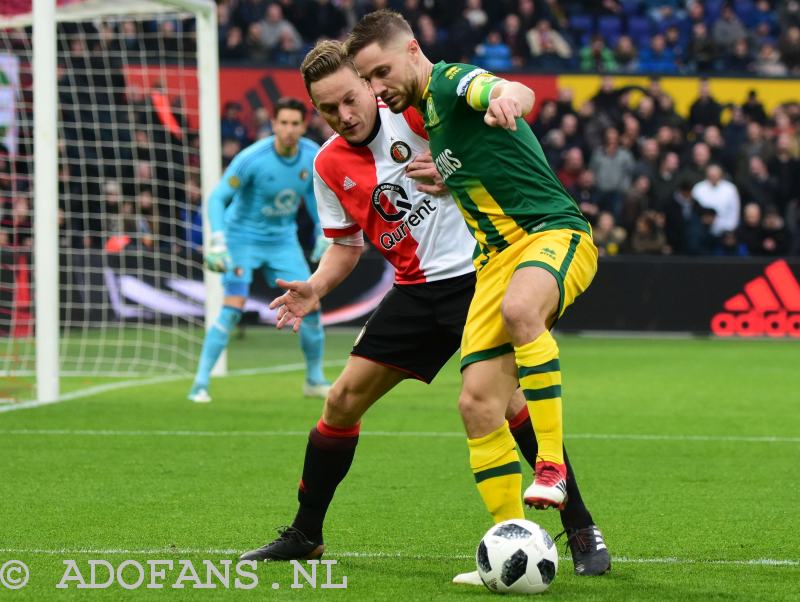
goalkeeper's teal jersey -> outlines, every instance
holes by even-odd
[[[458,204],[467,223],[479,244],[476,261],[479,265],[526,235],[543,230],[574,229],[590,233],[589,224],[550,167],[538,141],[525,120],[517,118],[517,131],[488,126],[483,121],[492,87],[502,80],[484,70],[471,65],[438,62],[434,67],[419,108],[425,119],[425,127],[429,135],[431,152],[437,167]]]
[[[224,230],[228,243],[267,243],[297,238],[296,214],[302,200],[318,232],[319,221],[313,187],[313,162],[319,148],[317,144],[305,138],[300,138],[297,155],[289,158],[279,155],[274,148],[274,135],[256,142],[239,153],[225,171],[222,179],[209,198],[209,214],[212,232]]]

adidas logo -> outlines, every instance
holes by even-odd
[[[356,183],[351,179],[347,176],[346,175],[344,179],[343,186],[344,190],[347,191],[355,187]]]
[[[724,311],[713,316],[711,322],[711,332],[718,336],[741,336],[800,337],[800,285],[785,260],[778,260],[765,267],[764,275],[756,278],[744,285],[744,291],[727,300],[724,305]]]

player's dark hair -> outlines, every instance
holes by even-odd
[[[274,117],[277,118],[281,110],[286,109],[300,111],[302,120],[305,120],[307,112],[306,105],[298,99],[291,97],[281,97],[274,106]]]
[[[343,43],[335,40],[326,40],[318,43],[308,52],[301,65],[300,69],[306,89],[311,96],[310,85],[336,72],[343,67],[349,67],[354,73],[358,73],[351,59],[346,52]]]
[[[346,51],[351,57],[372,43],[377,43],[381,48],[385,48],[388,43],[392,41],[400,34],[405,34],[412,37],[414,36],[411,26],[400,13],[385,8],[365,15],[354,28],[345,42]]]

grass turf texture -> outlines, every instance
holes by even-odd
[[[545,596],[561,600],[617,600],[796,599],[800,577],[796,486],[800,479],[800,437],[796,341],[664,340],[586,339],[561,336],[567,442],[584,496],[616,559],[611,574],[600,578],[574,577],[571,560],[562,559],[557,578]],[[0,414],[0,447],[3,493],[0,497],[0,563],[17,558],[30,566],[30,584],[12,593],[0,588],[0,598],[18,600],[67,599],[118,599],[124,590],[117,584],[106,590],[55,590],[65,570],[63,559],[75,559],[86,577],[89,559],[104,559],[116,566],[125,559],[191,559],[199,569],[203,560],[236,559],[236,553],[272,540],[275,528],[292,521],[307,432],[319,416],[321,402],[301,398],[302,371],[221,378],[212,382],[213,403],[205,405],[185,401],[190,379],[112,391],[51,406]],[[180,568],[167,573],[165,589],[124,592],[124,598],[215,599],[248,598],[375,600],[465,600],[491,597],[485,589],[450,585],[453,574],[474,568],[473,549],[490,523],[473,483],[456,405],[460,374],[454,359],[430,387],[408,380],[368,412],[353,468],[336,495],[326,528],[327,558],[337,559],[333,582],[349,577],[347,590],[291,589],[292,569],[286,564],[259,567],[259,585],[254,591],[171,589]],[[252,328],[229,349],[234,370],[301,362],[298,342],[290,334]],[[327,360],[342,361],[353,338],[353,333],[329,333]],[[557,513],[531,511],[527,514],[554,535],[561,530]],[[792,561],[783,565],[746,564],[761,559]],[[65,389],[91,383],[65,382]],[[341,368],[329,367],[332,378]]]

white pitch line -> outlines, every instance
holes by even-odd
[[[55,549],[27,548],[0,548],[0,553],[7,554],[62,555],[123,555],[146,556],[169,555],[173,556],[184,555],[216,555],[227,556],[240,554],[242,549],[172,548],[126,549],[61,548]],[[685,559],[674,557],[663,557],[641,558],[621,556],[612,557],[612,563],[629,564],[715,565],[754,566],[800,566],[800,561],[789,559],[756,558],[752,559]],[[419,560],[474,560],[474,554],[443,555],[439,554],[419,554],[399,552],[362,552],[342,551],[325,554],[329,558],[349,558]],[[561,556],[561,560],[568,561],[572,559],[568,556]]]
[[[48,402],[35,400],[11,405],[0,405],[0,413],[26,409],[30,409],[76,399],[83,398],[114,390],[171,382],[190,378],[189,374],[173,374],[141,379],[123,381],[94,386],[61,395],[58,399]],[[305,369],[305,363],[294,363],[262,368],[235,370],[220,378],[299,371]],[[336,367],[344,365],[345,360],[323,361],[324,366]]]
[[[0,429],[0,435],[33,436],[93,436],[138,437],[144,436],[163,437],[283,437],[307,436],[308,430],[219,431],[197,430],[124,430],[102,429]],[[777,443],[800,443],[800,437],[704,435],[670,435],[591,433],[566,434],[565,439],[621,440],[644,441],[722,442]],[[463,438],[465,433],[457,431],[362,431],[360,435],[378,437],[427,438]]]

